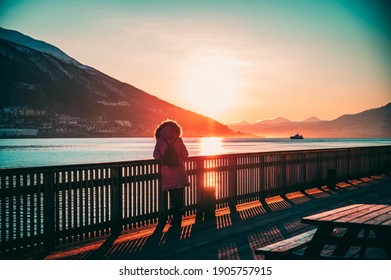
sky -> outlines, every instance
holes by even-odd
[[[278,117],[284,117],[292,121],[300,121],[313,116],[326,120],[332,120],[344,114],[354,114],[369,109],[384,106],[391,101],[391,28],[388,0],[265,0],[185,1],[76,0],[59,1],[43,0],[0,0],[0,26],[17,31],[56,46],[75,59],[123,82],[127,83],[180,107],[206,115],[226,124],[244,120],[252,123],[260,120]]]

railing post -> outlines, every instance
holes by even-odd
[[[44,225],[43,224],[44,236],[44,248],[45,252],[49,252],[54,250],[55,244],[55,220],[54,191],[54,175],[53,171],[49,171],[44,173],[44,177],[43,210],[43,215],[44,215],[43,219]]]
[[[216,203],[216,185],[205,185],[206,176],[205,169],[205,160],[203,159],[196,162],[198,187],[198,191],[199,195],[198,197],[200,202],[199,207],[197,213],[197,218],[201,220],[203,219],[215,217]]]
[[[203,219],[204,208],[204,175],[205,177],[204,170],[204,161],[203,159],[199,159],[195,161],[196,178],[197,186],[196,184],[197,192],[197,217],[198,221]]]
[[[287,171],[287,156],[286,154],[282,154],[282,161],[281,172],[281,176],[282,184],[280,194],[285,195],[287,192],[288,194],[287,185],[288,185],[287,182],[286,169]]]
[[[303,184],[301,184],[299,189],[300,191],[304,191],[308,184],[307,179],[307,153],[305,153],[304,156],[304,161],[303,163],[304,167],[302,167],[303,176],[304,180]]]
[[[111,235],[119,235],[122,230],[122,174],[122,170],[120,166],[115,166],[110,169],[111,175],[111,224],[112,222],[111,231]]]
[[[204,214],[204,218],[213,218],[215,217],[216,205],[216,187],[212,186],[210,187],[204,187],[203,190],[203,206],[202,206]]]
[[[228,166],[229,173],[229,195],[230,199],[229,202],[229,206],[231,213],[235,213],[236,211],[237,197],[237,187],[238,189],[237,182],[237,171],[238,173],[237,166],[237,158],[233,156],[229,156],[229,168]]]
[[[349,180],[354,174],[352,173],[354,173],[352,163],[353,162],[352,157],[352,149],[350,148],[347,150],[349,151],[348,154],[348,178],[345,180]]]
[[[315,173],[315,178],[314,182],[316,186],[321,186],[324,182],[324,180],[322,174],[323,170],[323,166],[321,165],[320,156],[320,152],[316,152],[315,155],[315,170],[313,170],[313,173]]]
[[[383,171],[384,175],[389,175],[391,169],[390,166],[390,162],[391,161],[387,160],[383,162]]]
[[[266,193],[265,188],[265,157],[266,156],[262,155],[259,160],[260,160],[259,165],[259,196],[260,200],[265,198],[266,195],[264,194]]]
[[[160,161],[157,165],[158,183],[157,193],[158,203],[158,210],[159,208],[158,216],[159,224],[164,224],[166,221],[168,217],[168,202],[167,191],[163,191],[162,188],[161,168],[161,164]]]
[[[336,173],[335,169],[327,169],[327,187],[330,189],[335,189],[336,185]]]

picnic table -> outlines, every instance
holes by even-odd
[[[367,204],[354,204],[339,208],[304,217],[301,220],[302,223],[309,224],[317,227],[307,232],[258,249],[255,253],[264,255],[269,258],[278,259],[293,259],[297,258],[310,259],[319,259],[330,258],[339,259],[354,258],[365,259],[367,248],[376,248],[381,250],[387,259],[391,259],[391,205]]]
[[[389,258],[391,258],[391,205],[363,204],[355,204],[343,207],[302,218],[301,222],[317,226],[317,230],[314,235],[305,252],[306,256],[317,258],[326,244],[337,245],[331,256],[337,256],[344,257],[348,251],[352,246],[356,246],[360,248],[359,258],[365,258],[365,250],[369,247],[375,247],[384,249]],[[341,234],[336,233],[334,229],[340,229]]]

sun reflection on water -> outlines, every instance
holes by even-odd
[[[206,138],[201,138],[200,145],[201,155],[212,155],[223,154],[225,151],[223,144],[222,138],[216,137],[204,137]]]
[[[209,159],[204,162],[205,173],[204,174],[204,187],[209,188],[214,188],[216,193],[215,194],[217,197],[218,193],[218,189],[220,185],[221,178],[221,174],[213,169],[218,165],[215,159]],[[200,139],[200,147],[201,155],[217,155],[226,153],[223,143],[223,139],[218,137],[207,137]]]

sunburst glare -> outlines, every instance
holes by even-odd
[[[188,103],[188,107],[196,111],[211,117],[216,117],[233,107],[237,101],[240,94],[243,82],[241,77],[240,68],[243,67],[243,62],[233,57],[216,54],[212,54],[190,59],[191,62],[183,72],[183,78],[180,84],[180,89],[183,94],[184,102]]]

